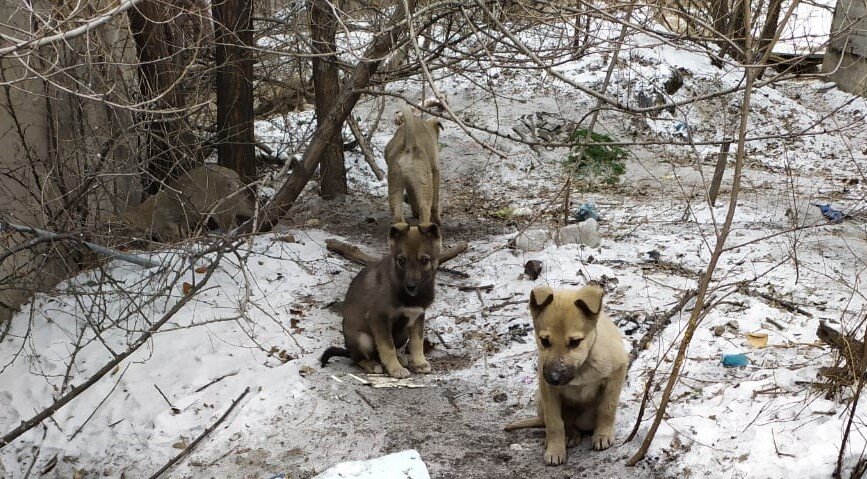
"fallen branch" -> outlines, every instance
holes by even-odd
[[[224,421],[237,405],[249,392],[250,388],[246,387],[244,391],[234,400],[230,406],[220,418],[210,426],[203,431],[197,438],[167,463],[159,470],[150,477],[150,479],[156,479],[169,469],[181,459],[188,454],[209,434]]]
[[[647,348],[652,340],[670,323],[672,317],[684,308],[692,298],[696,297],[697,291],[691,288],[685,292],[678,303],[673,307],[664,313],[656,316],[653,323],[639,340],[633,342],[633,347],[630,353],[629,364],[629,369],[639,353]]]
[[[71,436],[68,437],[68,441],[72,441],[83,429],[86,425],[95,415],[99,409],[108,399],[113,393],[123,378],[129,367],[129,365],[127,365],[123,372],[119,376],[113,387],[109,391],[97,405],[92,411],[88,417],[78,426]]]
[[[470,275],[464,272],[460,271],[450,268],[442,266],[441,265],[438,269],[438,270],[458,277],[466,279],[470,278]]]
[[[234,371],[234,372],[223,375],[217,378],[198,388],[193,392],[197,393],[200,392],[214,384],[228,377],[234,376],[238,374],[238,371]]]
[[[201,281],[193,285],[187,293],[167,312],[135,341],[129,349],[115,357],[84,382],[71,390],[46,408],[26,421],[22,421],[20,425],[0,438],[0,450],[17,438],[51,416],[57,411],[89,388],[150,340],[154,333],[164,325],[206,284],[217,267],[224,254],[223,247],[226,243],[221,241],[216,260],[209,266]]]
[[[340,255],[355,262],[366,266],[378,263],[381,258],[364,252],[359,247],[334,239],[326,239],[326,244],[327,250]]]
[[[805,310],[798,305],[790,301],[780,298],[769,293],[753,290],[749,288],[746,284],[741,284],[737,290],[743,294],[744,294],[766,300],[770,305],[786,310],[790,312],[801,314],[809,318],[813,318],[813,314]]]
[[[19,225],[6,222],[0,222],[0,230],[9,229],[19,233],[31,234],[39,238],[38,242],[63,241],[72,241],[82,244],[94,252],[109,258],[123,261],[149,268],[160,266],[160,263],[151,259],[126,253],[110,248],[85,241],[72,235],[63,235],[32,227]],[[0,261],[4,260],[6,256],[5,253],[0,259]]]
[[[334,239],[326,239],[326,246],[329,251],[338,254],[350,260],[366,266],[377,264],[383,258],[381,257],[366,253],[356,246]],[[461,241],[441,253],[439,260],[440,265],[454,258],[468,249],[468,243]],[[445,270],[445,268],[439,268]]]
[[[634,438],[639,430],[648,401],[649,403],[650,394],[657,369],[650,370],[650,372],[645,384],[645,389],[633,429],[624,441],[624,444],[631,442]]]
[[[349,115],[347,122],[362,151],[365,160],[378,180],[382,181],[385,177],[385,173],[380,169],[376,162],[372,148],[363,133],[355,118]]]

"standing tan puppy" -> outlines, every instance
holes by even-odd
[[[437,143],[442,126],[438,119],[422,119],[412,114],[412,110],[408,105],[404,105],[401,116],[396,121],[400,126],[386,146],[385,155],[388,171],[387,175],[389,203],[394,223],[405,223],[402,208],[403,196],[406,191],[414,216],[418,218],[421,224],[432,222],[441,225],[439,210],[439,193],[440,175]]]
[[[382,365],[391,377],[407,378],[411,374],[398,359],[396,351],[409,342],[409,367],[419,373],[430,373],[431,367],[423,353],[425,309],[433,302],[435,291],[435,275],[442,246],[439,228],[436,224],[420,224],[417,228],[402,223],[391,226],[388,237],[390,254],[375,265],[366,267],[351,282],[342,308],[345,348],[329,347],[319,359],[323,368],[331,356],[350,357],[368,373],[382,373]]]
[[[539,389],[536,396],[538,417],[511,423],[504,428],[508,431],[523,428],[544,426],[546,430],[546,451],[544,457],[548,466],[565,463],[567,439],[576,439],[581,431],[593,431],[592,443],[595,450],[605,449],[614,444],[614,424],[620,394],[626,375],[628,360],[619,329],[602,311],[603,289],[588,285],[576,290],[555,290],[546,286],[539,286],[531,292],[529,306],[534,322],[539,358],[537,370]]]

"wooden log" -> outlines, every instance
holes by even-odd
[[[326,239],[326,245],[327,249],[332,252],[363,265],[374,265],[380,261],[382,257],[363,252],[359,247],[334,239]],[[439,260],[440,265],[448,261],[465,252],[468,248],[468,244],[462,240],[453,246],[442,251]]]

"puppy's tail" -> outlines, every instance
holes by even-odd
[[[544,421],[538,416],[534,417],[511,422],[504,427],[504,431],[511,431],[519,429],[544,427],[545,425]]]
[[[403,126],[402,124],[404,138],[403,145],[403,149],[407,151],[411,149],[411,145],[415,144],[416,131],[415,130],[415,119],[413,115],[411,107],[407,104],[404,104],[402,108],[403,122]]]
[[[327,363],[330,358],[335,356],[340,357],[350,357],[349,349],[338,347],[330,347],[321,355],[320,361],[321,367],[325,367]]]

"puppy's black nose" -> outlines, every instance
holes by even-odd
[[[554,369],[545,372],[544,374],[546,381],[551,385],[556,386],[560,386],[564,385],[568,383],[572,380],[573,375],[561,370]]]
[[[416,294],[418,287],[417,283],[411,282],[409,282],[405,284],[405,288],[407,292],[410,296],[414,296]]]

